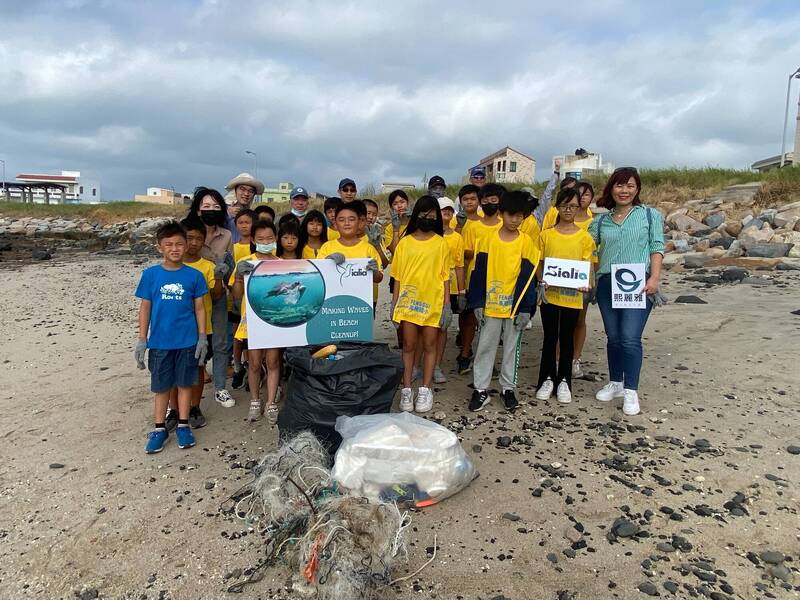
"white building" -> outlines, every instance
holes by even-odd
[[[381,193],[390,193],[395,190],[398,189],[406,191],[412,191],[415,189],[415,185],[412,183],[388,182],[384,182],[381,186]]]
[[[577,149],[575,154],[563,155],[553,157],[553,170],[557,159],[561,161],[560,173],[562,178],[569,176],[579,179],[595,175],[609,175],[614,171],[615,167],[613,163],[603,161],[601,154],[586,151],[582,149]]]
[[[98,203],[103,201],[101,189],[99,182],[81,177],[80,171],[61,171],[61,175],[29,173],[21,173],[16,176],[16,181],[8,182],[8,194],[11,200],[43,204],[48,203]]]
[[[481,159],[477,166],[485,168],[487,181],[491,181],[499,183],[534,183],[535,177],[536,161],[532,157],[507,146]],[[468,169],[467,179],[470,174]]]

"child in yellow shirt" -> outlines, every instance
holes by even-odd
[[[464,244],[462,236],[454,230],[450,225],[455,212],[455,204],[451,199],[444,197],[439,199],[439,204],[442,215],[444,231],[444,238],[449,248],[452,267],[450,277],[450,304],[452,312],[459,315],[466,307],[466,298],[464,268]],[[444,353],[447,343],[447,330],[440,330],[437,345],[437,360],[433,375],[433,382],[439,384],[447,382],[447,378],[441,367]]]
[[[499,229],[479,241],[475,250],[475,265],[469,287],[468,300],[481,327],[473,370],[473,392],[469,405],[470,411],[480,411],[490,401],[489,390],[497,350],[502,336],[503,352],[499,382],[502,388],[502,397],[506,410],[512,410],[519,404],[516,398],[517,372],[521,348],[521,337],[536,309],[535,269],[538,262],[538,252],[529,236],[519,231],[519,226],[528,215],[529,208],[528,193],[520,191],[503,193],[499,206],[503,222]]]
[[[302,259],[312,259],[317,258],[319,250],[328,240],[327,233],[328,231],[323,213],[317,210],[311,210],[306,214],[301,225],[300,235],[300,239],[302,246]]]
[[[392,264],[393,276],[395,280],[392,304],[392,320],[399,324],[402,331],[404,373],[400,404],[400,410],[423,412],[431,410],[433,403],[431,385],[436,359],[437,342],[440,330],[446,330],[452,318],[452,312],[449,304],[451,260],[449,247],[443,236],[442,216],[437,199],[430,196],[423,196],[416,202],[405,234],[397,245]],[[411,385],[418,344],[424,352],[422,380],[415,403]]]
[[[327,236],[328,241],[334,240],[338,238],[339,234],[337,230],[336,231],[335,218],[336,209],[343,203],[340,197],[330,197],[325,200],[324,209],[325,214],[328,221]]]

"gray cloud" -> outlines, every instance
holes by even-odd
[[[483,155],[508,144],[536,157],[542,178],[553,155],[581,146],[600,152],[618,164],[746,167],[752,161],[778,151],[786,77],[800,54],[800,18],[784,11],[782,5],[701,7],[687,1],[653,8],[635,2],[578,2],[565,15],[563,6],[514,1],[493,17],[477,2],[404,3],[284,1],[257,3],[219,1],[162,3],[74,2],[28,2],[15,8],[0,40],[0,157],[8,162],[8,171],[80,169],[102,180],[106,198],[125,199],[153,184],[187,191],[198,184],[221,187],[232,175],[253,165],[244,149],[258,151],[260,176],[269,183],[289,180],[329,194],[341,176],[353,176],[361,184],[393,180],[421,181],[423,174],[439,173],[454,182]],[[74,33],[71,40],[29,34],[55,24]]]

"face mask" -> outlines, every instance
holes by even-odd
[[[212,210],[201,210],[200,213],[201,219],[205,225],[210,226],[215,226],[222,225],[224,221],[224,215],[223,211],[219,210]]]
[[[434,190],[429,190],[429,195],[435,198],[442,198],[444,195],[444,190],[438,189],[432,189]]]
[[[495,203],[488,203],[482,205],[482,209],[485,215],[492,216],[498,212],[499,205]]]
[[[276,248],[276,243],[272,243],[268,244],[255,243],[256,252],[263,254],[271,254],[275,252]]]
[[[417,223],[418,229],[423,232],[429,232],[434,230],[436,223],[436,219],[426,218],[418,218]]]
[[[301,219],[306,215],[308,211],[300,211],[296,209],[292,208],[291,213]]]

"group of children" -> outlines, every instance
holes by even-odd
[[[230,289],[229,319],[234,325],[232,388],[250,390],[249,420],[258,420],[265,412],[271,423],[276,421],[282,369],[282,349],[248,349],[246,314],[243,302],[245,277],[263,260],[300,259],[330,259],[340,264],[349,259],[366,259],[373,275],[375,307],[384,270],[390,265],[391,320],[395,324],[404,367],[399,409],[426,413],[433,407],[433,385],[448,381],[442,366],[451,323],[457,314],[459,353],[455,363],[460,374],[472,373],[474,389],[468,407],[479,412],[490,401],[489,390],[499,344],[503,347],[499,381],[504,408],[515,409],[521,339],[539,305],[544,337],[536,399],[546,400],[555,392],[559,402],[571,402],[571,377],[580,374],[580,354],[585,336],[585,316],[591,277],[585,289],[547,288],[542,282],[543,263],[547,257],[594,262],[595,245],[587,231],[592,218],[588,207],[594,195],[590,184],[564,180],[553,207],[546,210],[529,191],[508,191],[495,183],[462,186],[457,205],[447,197],[422,196],[412,205],[404,190],[393,191],[388,198],[390,220],[383,228],[378,221],[379,207],[373,200],[326,199],[324,213],[313,209],[300,218],[289,212],[276,221],[273,209],[265,205],[239,211],[234,220],[240,240],[232,246],[233,261],[212,262],[199,256],[207,230],[193,218],[163,225],[156,234],[163,262],[144,271],[135,295],[141,300],[136,358],[139,368],[145,368],[146,349],[155,399],[154,430],[148,435],[147,452],[160,452],[174,427],[180,448],[194,445],[190,417],[197,421],[210,345],[212,302]],[[552,179],[545,194],[545,204],[557,180]]]

